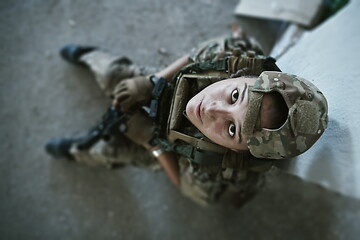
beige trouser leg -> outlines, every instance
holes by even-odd
[[[88,149],[82,150],[79,149],[75,143],[71,148],[70,152],[74,157],[76,162],[81,163],[92,166],[105,166],[110,168],[125,164],[126,165],[131,165],[139,167],[144,167],[152,169],[159,169],[159,165],[156,159],[151,156],[146,149],[131,142],[124,137],[119,138],[113,138],[111,141],[107,142],[101,139]]]
[[[131,78],[135,76],[144,75],[148,75],[157,72],[157,69],[149,67],[141,67],[134,64],[126,57],[116,57],[109,54],[100,50],[96,50],[84,55],[80,58],[82,62],[86,63],[94,74],[97,81],[100,87],[104,92],[107,96],[111,96],[112,93],[117,84],[122,80],[127,78]]]
[[[88,149],[79,149],[76,143],[71,147],[70,152],[77,162],[89,165],[101,165],[110,167],[122,164],[129,164],[141,167],[148,167],[154,169],[158,168],[159,166],[158,162],[152,157],[148,153],[144,148],[133,143],[124,136],[117,137],[114,137],[111,141],[107,142],[103,140],[98,141]],[[134,65],[127,57],[115,57],[103,51],[95,50],[81,57],[81,60],[88,65],[95,76],[96,80],[101,88],[107,96],[111,96],[114,88],[121,80],[135,76],[151,74],[156,72],[156,69],[148,67],[141,67]]]

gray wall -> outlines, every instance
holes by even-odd
[[[328,101],[329,109],[329,125],[327,130],[321,138],[309,151],[295,159],[281,162],[283,168],[304,178],[321,184],[331,189],[353,197],[360,198],[360,127],[359,123],[360,115],[360,97],[359,93],[360,85],[360,44],[360,18],[359,14],[360,6],[360,1],[351,1],[348,5],[334,16],[315,29],[306,33],[297,45],[279,59],[277,63],[283,71],[299,75],[311,81],[322,90]]]

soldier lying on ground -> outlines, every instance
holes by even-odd
[[[280,159],[294,157],[308,150],[323,133],[327,125],[327,103],[325,98],[315,86],[303,78],[281,72],[273,58],[263,56],[261,48],[254,40],[243,35],[237,29],[230,38],[220,38],[211,40],[201,45],[190,54],[182,57],[161,71],[154,71],[149,68],[136,66],[126,57],[115,57],[97,48],[71,45],[65,46],[60,53],[68,62],[89,68],[94,74],[102,90],[113,99],[112,107],[125,116],[126,121],[109,140],[98,138],[85,147],[80,147],[85,138],[57,139],[49,141],[46,146],[47,152],[55,157],[62,157],[82,163],[115,166],[119,164],[129,164],[154,168],[160,164],[171,180],[186,195],[201,204],[216,202],[230,202],[236,205],[242,204],[257,192],[263,183],[263,175],[270,167],[274,159]],[[100,129],[98,125],[89,134],[97,133]]]

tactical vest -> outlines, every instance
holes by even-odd
[[[253,75],[257,76],[266,70],[280,71],[273,58],[256,55],[253,51],[249,51],[231,55],[219,60],[205,62],[193,63],[181,69],[173,80],[174,84],[170,86],[172,94],[172,99],[169,110],[164,114],[168,117],[166,123],[166,131],[164,131],[157,137],[156,141],[167,151],[173,151],[188,158],[196,164],[217,166],[225,168],[259,171],[267,171],[271,166],[273,161],[266,159],[258,159],[251,155],[249,151],[244,151],[236,152],[207,140],[203,138],[197,138],[183,132],[180,126],[185,117],[183,114],[187,103],[190,98],[190,86],[196,84],[200,90],[215,82],[233,77],[239,74],[246,75]],[[164,97],[162,105],[166,105]]]

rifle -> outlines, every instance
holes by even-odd
[[[102,139],[105,141],[109,141],[114,135],[125,132],[127,128],[126,123],[126,117],[124,113],[118,108],[113,107],[115,106],[110,106],[103,116],[99,124],[97,125],[89,131],[88,135],[80,139],[77,145],[79,150],[83,150],[88,149],[99,140]]]
[[[127,128],[126,124],[127,120],[125,114],[121,111],[120,107],[117,108],[113,106],[110,106],[107,111],[102,117],[101,122],[89,131],[88,135],[82,138],[80,138],[77,145],[78,149],[83,150],[88,149],[99,140],[102,139],[108,141],[114,136],[126,132]],[[157,117],[159,100],[164,90],[167,85],[166,78],[158,78],[152,75],[151,80],[155,85],[152,91],[152,96],[151,103],[149,107],[143,106],[143,110],[147,113],[149,117],[153,118],[153,119]]]

